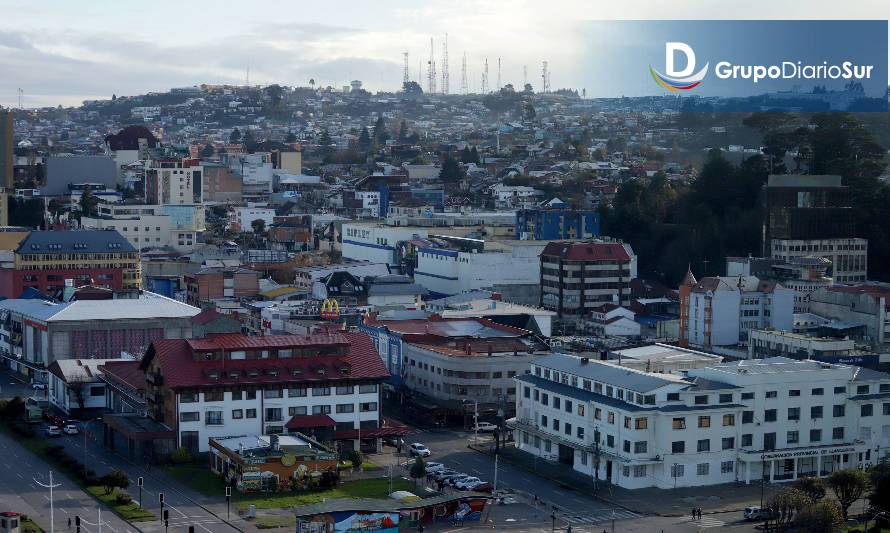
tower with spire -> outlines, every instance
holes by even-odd
[[[679,335],[679,346],[685,348],[689,346],[689,301],[692,290],[698,283],[694,275],[691,270],[691,265],[690,265],[679,287],[680,312]]]

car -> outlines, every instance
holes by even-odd
[[[63,432],[68,435],[78,435],[79,433],[79,429],[77,425],[68,423],[70,424],[66,424],[63,428]]]
[[[460,473],[452,469],[444,468],[444,469],[433,472],[433,477],[438,481],[442,481],[447,477],[459,474]]]
[[[46,383],[36,382],[32,382],[30,386],[32,390],[46,390],[47,387]]]
[[[427,457],[431,455],[431,451],[424,445],[420,443],[412,443],[409,447],[409,451],[412,456]]]
[[[469,488],[470,491],[474,492],[491,493],[493,490],[493,485],[488,482],[481,482],[476,484]]]
[[[478,483],[481,483],[481,480],[477,477],[471,476],[459,481],[454,484],[455,488],[462,490],[469,490],[470,488]]]
[[[446,479],[446,483],[452,486],[456,486],[458,482],[459,483],[471,477],[468,474],[462,473],[455,476],[452,476]]]
[[[458,472],[453,472],[446,475],[440,477],[439,479],[442,483],[446,485],[450,485],[452,481],[460,476],[468,476],[465,474]]]
[[[384,444],[394,447],[404,447],[405,443],[401,437],[388,437],[384,439]]]
[[[47,436],[53,437],[57,437],[62,435],[62,429],[58,426],[52,425],[46,427],[45,432]]]
[[[766,520],[770,518],[773,512],[768,508],[763,508],[759,506],[751,506],[744,509],[744,515],[745,520],[753,521]]]
[[[426,473],[431,474],[440,470],[444,470],[445,466],[441,463],[435,462],[428,462],[425,466]]]
[[[495,424],[488,422],[480,422],[474,426],[474,431],[483,432],[494,432],[499,428]]]

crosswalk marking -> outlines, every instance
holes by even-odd
[[[697,519],[693,521],[691,518],[687,518],[686,522],[697,525],[700,528],[707,528],[722,527],[726,525],[726,522],[712,517],[703,516],[701,519]]]
[[[567,522],[571,524],[595,524],[610,521],[614,518],[616,520],[623,520],[640,517],[642,515],[627,510],[621,509],[613,512],[609,510],[594,514],[579,514],[569,513],[560,517]]]

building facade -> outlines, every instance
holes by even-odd
[[[98,217],[83,217],[81,223],[85,228],[101,230],[114,230],[120,232],[136,249],[170,247],[185,253],[192,252],[199,243],[199,237],[206,230],[204,205],[154,205],[108,204],[99,204]]]
[[[599,213],[595,210],[572,209],[561,203],[550,207],[537,207],[517,210],[516,215],[516,238],[522,240],[582,240],[598,237],[600,233],[600,220]]]
[[[203,200],[204,169],[198,160],[186,159],[179,161],[153,161],[151,166],[145,170],[145,195],[147,203],[158,205],[186,205],[201,204]]]
[[[708,486],[712,484],[792,481],[804,476],[822,477],[840,469],[866,467],[883,460],[890,442],[890,375],[858,367],[776,357],[719,364],[688,370],[685,376],[641,372],[567,355],[555,354],[534,362],[529,373],[517,376],[516,420],[511,422],[518,448],[544,460],[563,463],[591,478],[628,489]]]

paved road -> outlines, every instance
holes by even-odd
[[[9,435],[0,432],[0,500],[4,510],[14,510],[23,512],[34,518],[41,527],[49,532],[50,527],[50,510],[49,489],[40,487],[33,478],[43,483],[48,483],[50,465],[29,452]],[[53,472],[53,482],[60,485],[53,490],[55,531],[66,531],[68,517],[73,520],[76,515],[82,516],[82,532],[87,533],[95,533],[98,529],[98,502],[79,488],[75,482],[59,472]],[[118,518],[105,507],[102,512],[102,530],[111,533],[126,533],[139,530]]]
[[[17,396],[24,398],[34,395],[45,398],[46,390],[34,391],[28,385],[12,375],[7,368],[0,366],[0,399],[8,399]]]

